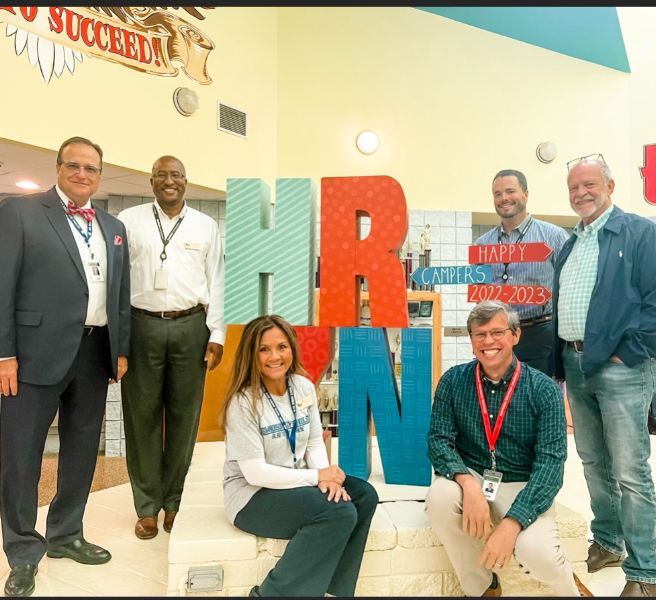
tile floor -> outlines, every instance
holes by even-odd
[[[113,558],[108,564],[97,566],[84,566],[67,559],[53,559],[45,557],[40,564],[36,584],[35,596],[162,596],[166,595],[168,564],[167,556],[169,535],[162,530],[160,516],[160,532],[154,539],[143,541],[136,538],[133,533],[135,518],[130,487],[127,483],[91,493],[85,515],[85,538],[112,551]],[[591,515],[587,490],[583,479],[582,468],[575,450],[572,436],[568,436],[569,450],[565,474],[565,484],[558,497],[558,501],[577,511],[589,520]],[[608,568],[589,576],[587,583],[592,592],[599,596],[618,596],[624,584],[624,577],[620,568]],[[4,581],[9,570],[4,554],[0,553],[0,584],[4,585]],[[43,533],[47,506],[39,507],[37,529]],[[656,437],[652,436],[652,472],[656,474]]]

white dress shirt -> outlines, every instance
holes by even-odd
[[[91,223],[92,231],[88,246],[78,230],[67,215],[67,220],[78,248],[86,277],[89,295],[85,325],[90,326],[102,326],[107,325],[107,317],[106,302],[107,294],[106,290],[107,282],[107,251],[104,236],[96,218]],[[102,274],[102,281],[94,281],[89,263],[93,253],[93,260],[98,261],[100,270]],[[79,214],[69,216],[76,221],[86,235],[87,229],[87,221]],[[62,211],[68,205],[69,199],[63,191],[56,185],[56,190],[64,205]],[[91,208],[91,203],[89,199],[82,208]]]
[[[224,262],[221,240],[217,223],[210,217],[186,205],[179,214],[171,219],[155,202],[124,209],[117,217],[125,224],[129,247],[131,270],[131,306],[154,312],[189,309],[201,303],[207,310],[206,323],[210,333],[209,341],[223,344],[225,339],[225,328],[223,317]],[[182,222],[166,247],[167,259],[162,263],[160,257],[163,245],[153,212],[154,205],[159,215],[165,239],[181,217]],[[167,289],[155,289],[155,273],[162,268],[167,272]]]

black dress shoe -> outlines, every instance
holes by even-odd
[[[5,596],[31,596],[35,589],[35,577],[38,571],[37,565],[28,564],[26,565],[19,565],[12,568],[4,587],[4,592]]]
[[[107,563],[111,558],[111,554],[106,550],[81,538],[71,542],[62,544],[50,543],[48,545],[47,556],[53,558],[69,558],[79,563],[91,565],[97,565]]]

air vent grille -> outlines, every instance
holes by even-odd
[[[247,114],[244,112],[228,105],[219,102],[218,107],[218,129],[245,138],[247,137]]]

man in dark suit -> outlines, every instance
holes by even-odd
[[[26,197],[6,198],[0,205],[0,484],[0,510],[4,548],[11,570],[3,590],[7,596],[26,596],[34,593],[37,565],[45,553],[52,558],[69,558],[84,564],[103,564],[112,558],[109,552],[84,540],[82,520],[95,468],[108,383],[120,380],[127,369],[129,341],[130,304],[128,247],[123,223],[101,210],[91,208],[90,197],[98,190],[102,167],[102,149],[85,138],[75,137],[63,142],[57,157],[57,185],[46,192]],[[35,530],[41,461],[48,430],[57,412],[60,441],[57,493],[49,508],[45,538]]]

